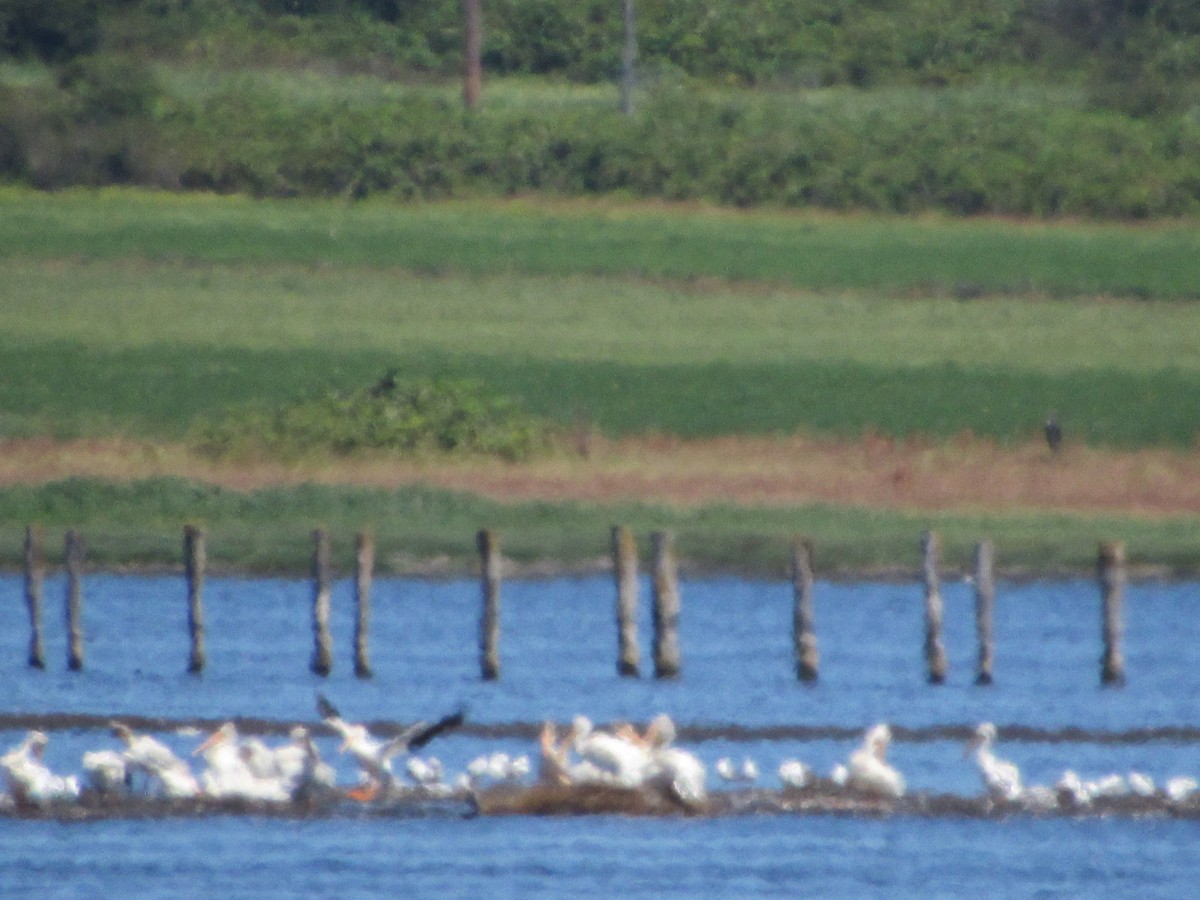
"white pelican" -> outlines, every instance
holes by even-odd
[[[990,722],[984,722],[977,727],[966,748],[965,755],[973,755],[982,779],[991,799],[1008,803],[1015,803],[1021,798],[1023,791],[1019,769],[1014,763],[995,757],[991,748],[997,736],[997,728]]]
[[[87,776],[88,787],[99,795],[123,795],[128,793],[131,775],[124,754],[111,750],[98,750],[83,753],[82,766]]]
[[[650,761],[645,781],[688,807],[698,807],[707,800],[706,770],[702,762],[693,754],[681,748],[672,746],[676,736],[676,729],[673,721],[664,713],[652,719],[642,740],[649,749]]]
[[[759,774],[757,765],[752,759],[744,758],[740,766],[735,765],[729,757],[722,757],[715,763],[715,768],[719,776],[728,783],[741,784],[751,784],[758,780]]]
[[[269,765],[260,758],[256,767],[252,765],[252,755],[242,746],[234,722],[225,722],[192,752],[206,759],[207,767],[202,776],[204,794],[219,799],[237,799],[264,802],[283,802],[291,799],[291,795],[274,769],[273,760]]]
[[[125,744],[124,755],[131,774],[139,771],[144,773],[150,781],[151,790],[157,791],[167,798],[177,799],[194,797],[200,794],[200,788],[186,762],[178,758],[164,745],[148,735],[135,734],[129,727],[119,722],[113,722],[111,732]]]
[[[891,740],[891,730],[887,724],[877,724],[866,731],[862,746],[852,753],[848,761],[846,785],[850,788],[870,795],[897,799],[905,794],[905,781],[898,771],[886,762],[886,752]]]
[[[391,759],[396,756],[420,748],[442,732],[461,725],[465,717],[462,709],[431,724],[420,722],[407,728],[398,736],[386,741],[380,741],[372,737],[365,725],[347,723],[335,707],[322,695],[318,695],[318,709],[325,723],[344,739],[338,752],[349,752],[357,762],[365,777],[364,785],[349,794],[353,799],[369,800],[392,789],[395,783]]]
[[[332,766],[322,760],[307,728],[295,725],[290,732],[290,741],[274,750],[272,754],[275,775],[289,796],[294,800],[303,799],[315,792],[331,790],[336,784],[336,774]]]
[[[571,747],[584,763],[589,764],[599,775],[598,781],[620,787],[631,788],[639,787],[645,780],[650,762],[650,755],[647,749],[629,738],[596,730],[588,717],[580,715],[574,718],[567,739]],[[588,772],[585,767],[573,774],[572,781],[578,780],[578,776]]]
[[[802,789],[810,785],[813,780],[813,772],[810,766],[798,760],[792,759],[786,759],[780,765],[778,771],[779,777],[785,788],[796,789]]]
[[[42,731],[31,731],[20,744],[0,758],[0,768],[3,772],[12,798],[18,805],[44,806],[50,804],[78,799],[80,792],[76,776],[57,776],[44,764],[43,755],[49,738]]]

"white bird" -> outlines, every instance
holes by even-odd
[[[715,763],[715,768],[719,776],[728,783],[741,784],[751,784],[758,780],[759,774],[758,766],[752,759],[744,758],[740,766],[736,766],[730,758],[722,757]]]
[[[966,754],[973,754],[982,779],[990,797],[994,800],[1010,803],[1017,802],[1021,798],[1023,791],[1019,769],[1014,763],[999,758],[994,755],[991,748],[997,736],[996,727],[990,721],[979,724],[967,745]]]
[[[97,794],[109,796],[127,794],[129,790],[130,774],[125,756],[119,752],[108,749],[85,752],[82,757],[82,766],[86,774],[88,787]]]
[[[651,720],[641,741],[649,749],[650,761],[645,779],[647,784],[658,789],[689,808],[698,808],[707,801],[706,769],[698,757],[684,749],[673,745],[677,732],[673,720],[663,712]]]
[[[1127,797],[1132,793],[1125,777],[1117,773],[1113,773],[1092,781],[1085,782],[1085,788],[1092,799],[1115,799]]]
[[[496,752],[475,758],[467,766],[467,771],[472,787],[477,787],[486,782],[501,784],[513,784],[521,781],[530,773],[530,759],[526,756],[513,757],[503,752]]]
[[[1157,787],[1153,779],[1149,776],[1141,772],[1135,771],[1131,771],[1127,777],[1128,784],[1131,791],[1135,796],[1146,798],[1154,797],[1157,793]]]
[[[1091,795],[1087,787],[1074,770],[1069,769],[1063,772],[1055,786],[1060,806],[1069,809],[1079,809],[1089,806],[1092,800]]]
[[[591,770],[586,767],[573,770],[572,780],[590,777],[619,787],[636,788],[643,783],[648,773],[650,755],[646,748],[631,740],[596,729],[587,717],[581,715],[574,718],[568,737],[570,746],[585,764],[590,764]]]
[[[440,760],[434,757],[426,759],[419,757],[410,757],[406,762],[406,770],[409,776],[418,787],[429,790],[434,790],[444,787],[444,768]]]
[[[225,722],[197,747],[193,754],[202,756],[208,765],[202,776],[203,793],[218,799],[234,799],[278,803],[290,800],[290,794],[274,770],[272,760],[269,764],[261,758],[252,766],[253,756],[241,744],[235,725],[231,722]]]
[[[1171,803],[1181,803],[1188,799],[1200,789],[1200,781],[1190,776],[1175,776],[1168,779],[1164,785],[1164,794]]]
[[[780,765],[778,771],[779,778],[785,788],[798,790],[809,786],[813,780],[813,771],[810,766],[797,759],[786,759]]]
[[[124,754],[130,774],[141,771],[148,778],[150,790],[170,799],[190,798],[200,794],[200,788],[188,765],[163,744],[148,735],[135,734],[130,728],[122,723],[113,722],[112,733],[125,744]]]
[[[289,742],[275,749],[272,754],[275,774],[293,801],[306,799],[316,792],[332,790],[336,783],[336,774],[332,766],[322,760],[307,728],[298,725],[291,729]]]
[[[431,724],[421,722],[407,728],[400,735],[383,742],[372,737],[365,725],[347,723],[332,704],[322,695],[318,695],[318,709],[325,723],[344,739],[338,751],[351,754],[364,774],[364,783],[348,795],[355,799],[368,801],[391,790],[395,784],[392,762],[393,757],[420,748],[442,732],[462,724],[465,716],[462,709]]]
[[[880,723],[869,728],[865,734],[863,744],[851,754],[847,764],[846,786],[857,791],[875,796],[897,799],[905,794],[905,782],[900,773],[886,762],[886,753],[891,740],[891,731],[888,725]]]
[[[837,763],[831,769],[829,779],[837,788],[845,788],[849,780],[849,771],[845,764]]]
[[[56,776],[43,761],[44,750],[48,743],[48,736],[42,731],[30,731],[19,745],[0,757],[0,768],[3,772],[13,801],[19,805],[30,805],[40,807],[59,802],[72,801],[79,797],[80,791],[76,776]]]

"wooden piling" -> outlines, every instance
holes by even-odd
[[[978,665],[975,683],[981,686],[991,685],[993,681],[994,643],[994,611],[995,597],[994,574],[994,548],[991,540],[985,539],[977,543],[975,550],[975,607],[978,642]]]
[[[24,591],[30,622],[30,638],[28,658],[28,665],[33,668],[45,669],[45,660],[41,629],[41,608],[45,567],[41,528],[35,525],[26,527],[24,547]]]
[[[1098,559],[1098,575],[1102,596],[1102,633],[1103,645],[1101,681],[1104,686],[1122,686],[1125,682],[1124,662],[1121,651],[1123,628],[1122,614],[1123,592],[1125,581],[1125,544],[1120,541],[1111,541],[1100,544]]]
[[[680,671],[680,649],[678,635],[678,623],[680,611],[680,598],[677,581],[677,573],[672,533],[660,531],[653,533],[651,538],[653,561],[653,649],[655,677],[661,679],[676,678]]]
[[[480,630],[481,676],[485,680],[497,680],[500,674],[499,642],[500,636],[500,598],[501,566],[500,544],[498,535],[486,528],[477,533],[477,543],[481,559],[481,581],[483,599]]]
[[[791,550],[791,564],[794,605],[793,612],[793,639],[797,678],[801,681],[810,683],[817,681],[819,669],[819,652],[815,629],[813,602],[814,580],[811,555],[811,543],[806,539],[798,539],[793,542]]]
[[[482,61],[483,25],[482,0],[463,0],[464,30],[464,103],[467,109],[475,109],[480,102],[482,87]]]
[[[925,604],[925,642],[924,647],[928,673],[927,679],[930,684],[943,684],[946,678],[948,663],[941,636],[943,605],[940,593],[938,568],[939,560],[939,539],[934,531],[925,531],[921,539]]]
[[[618,639],[617,672],[622,677],[638,677],[640,661],[637,628],[637,613],[639,598],[637,549],[632,532],[627,526],[613,526],[611,536],[612,550],[616,588],[616,616]]]
[[[187,586],[188,618],[188,626],[190,639],[190,651],[187,671],[194,674],[202,672],[206,664],[205,643],[205,633],[203,609],[203,592],[206,563],[206,543],[204,530],[198,526],[188,525],[184,527],[184,538],[183,545]]]
[[[83,647],[82,604],[82,571],[85,552],[85,545],[82,536],[76,530],[68,530],[65,539],[65,558],[68,581],[66,607],[66,619],[68,643],[68,651],[67,666],[72,671],[80,671],[83,667],[84,652]]]
[[[333,665],[332,643],[329,625],[331,605],[331,552],[329,535],[326,529],[319,528],[313,531],[314,547],[312,571],[313,581],[313,614],[314,652],[310,667],[314,673],[324,677],[331,673]]]
[[[371,678],[372,674],[369,658],[369,636],[370,600],[375,551],[373,536],[367,532],[361,532],[357,535],[356,546],[356,575],[355,580],[356,620],[354,636],[355,675],[359,678]]]

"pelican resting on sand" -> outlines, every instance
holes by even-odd
[[[391,761],[395,756],[419,749],[441,733],[462,725],[466,713],[461,709],[431,724],[420,722],[407,728],[399,735],[386,741],[374,739],[365,725],[346,722],[335,707],[322,695],[317,695],[318,710],[325,724],[341,736],[343,741],[338,752],[350,752],[362,771],[364,778],[363,784],[348,795],[354,799],[369,801],[392,790],[396,783]]]
[[[285,802],[291,797],[275,770],[273,758],[269,750],[258,741],[252,747],[242,743],[233,722],[225,722],[197,747],[193,754],[204,758],[208,765],[201,778],[205,795],[218,799],[234,799],[272,803]]]
[[[905,781],[901,774],[886,762],[886,753],[892,737],[890,727],[885,724],[877,724],[866,731],[862,745],[851,754],[846,766],[846,787],[862,793],[884,798],[899,799],[905,794]]]
[[[186,762],[177,757],[170,749],[149,735],[136,734],[127,726],[119,722],[112,722],[112,732],[125,746],[124,755],[130,775],[140,771],[147,777],[150,792],[171,799],[193,798],[201,794],[200,787]]]
[[[0,769],[3,773],[11,796],[18,806],[27,806],[41,807],[60,802],[73,801],[79,798],[80,790],[76,776],[56,776],[43,761],[44,750],[48,743],[48,736],[42,731],[30,731],[19,745],[0,758]]]
[[[965,750],[965,755],[973,755],[982,779],[991,799],[995,801],[1014,803],[1019,801],[1023,794],[1020,772],[1017,766],[1011,762],[996,757],[991,748],[997,737],[997,728],[990,722],[984,722],[977,727]]]

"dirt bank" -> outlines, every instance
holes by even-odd
[[[1127,514],[1150,517],[1200,514],[1200,453],[1163,450],[1123,452],[1068,445],[1055,454],[1038,442],[1009,448],[967,437],[942,443],[874,437],[851,442],[800,437],[740,438],[697,441],[657,438],[589,441],[585,453],[565,454],[518,465],[489,460],[342,460],[286,464],[264,460],[217,463],[194,456],[181,446],[115,440],[87,441],[12,440],[0,442],[0,484],[40,483],[75,476],[119,480],[178,475],[241,490],[305,482],[395,487],[416,482],[470,492],[498,500],[591,501],[641,500],[681,505],[724,503],[764,506],[820,502],[879,508],[956,511],[1028,509]]]

